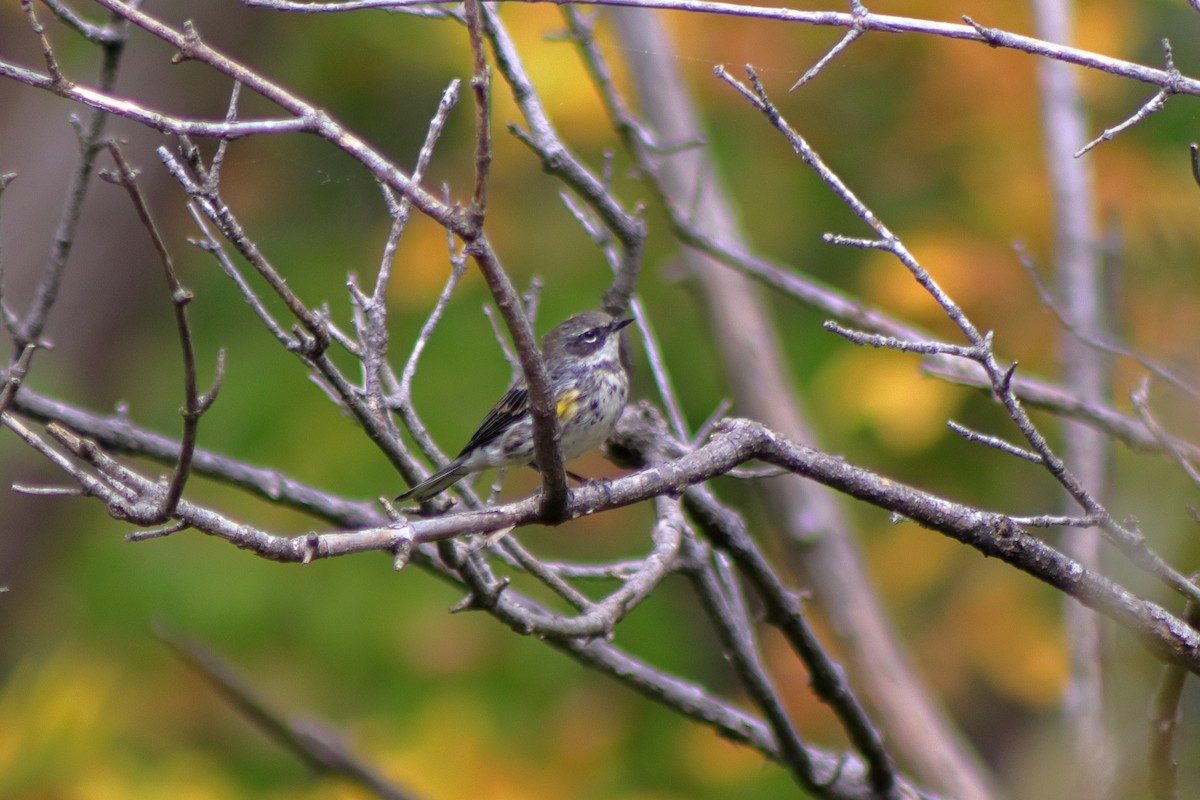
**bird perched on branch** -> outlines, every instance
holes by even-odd
[[[628,396],[629,376],[620,354],[620,331],[632,322],[632,318],[619,319],[597,310],[574,315],[547,333],[542,342],[542,353],[559,421],[561,451],[564,461],[576,458],[605,440],[620,417]],[[447,465],[396,499],[422,502],[438,494],[466,476],[490,468],[535,464],[533,430],[528,388],[522,375],[487,414],[463,450]]]

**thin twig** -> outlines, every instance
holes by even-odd
[[[1034,286],[1042,303],[1053,313],[1060,325],[1078,339],[1096,350],[1130,359],[1164,381],[1196,398],[1200,398],[1200,387],[1195,386],[1177,374],[1129,348],[1111,342],[1077,324],[1070,318],[1041,275],[1025,247],[1018,243],[1013,245],[1018,257],[1018,261]]]
[[[419,184],[422,180],[433,155],[435,145],[440,138],[450,113],[458,102],[461,82],[456,78],[447,87],[443,94],[437,110],[428,127],[425,139],[419,152],[412,176],[413,182]],[[412,208],[411,200],[404,196],[392,212],[393,222],[380,264],[372,296],[376,303],[383,304],[386,300],[386,293],[391,274],[391,268],[399,238],[405,227]],[[390,194],[389,190],[384,186],[384,191]]]
[[[16,395],[25,378],[34,354],[37,348],[34,344],[30,343],[25,346],[9,366],[7,371],[7,375],[0,390],[0,413],[7,411]]]
[[[1200,487],[1200,472],[1183,451],[1165,431],[1152,412],[1149,407],[1149,378],[1143,378],[1136,389],[1130,395],[1132,403],[1142,421],[1158,440],[1196,487]]]
[[[47,71],[55,85],[63,85],[65,81],[44,28],[37,17],[32,0],[21,0],[21,6],[27,18],[28,24],[38,39]]]
[[[1121,133],[1131,128],[1151,115],[1165,107],[1167,99],[1172,95],[1167,89],[1161,89],[1148,100],[1133,114],[1122,122],[1110,128],[1104,129],[1102,133],[1094,139],[1081,147],[1073,154],[1077,158],[1083,156],[1102,143],[1112,140]]]
[[[100,148],[108,113],[97,107],[77,126],[78,160],[72,172],[46,265],[41,273],[28,309],[14,332],[15,349],[18,353],[28,344],[38,342],[47,323],[50,311],[56,301],[77,231],[83,202],[93,170],[96,154]],[[99,79],[99,92],[110,92],[115,83],[129,28],[128,22],[114,22],[110,27],[111,34],[103,38]],[[53,69],[46,89],[60,93],[67,90],[68,83]],[[55,63],[53,52],[43,34],[39,34],[48,63]],[[36,24],[32,1],[22,0],[32,24]]]
[[[97,497],[111,509],[116,508],[131,498],[131,493],[126,492],[124,496],[113,486],[82,469],[75,463],[57,450],[10,412],[5,412],[0,415],[0,421],[33,449],[43,455],[59,470],[79,482],[80,489],[69,491],[58,487],[43,489],[25,488],[22,493],[59,495],[68,493],[78,495],[82,492],[86,496]]]
[[[196,202],[190,202],[186,208],[200,230],[203,238],[191,241],[194,245],[213,256],[224,274],[233,281],[243,299],[252,309],[269,332],[289,351],[299,350],[300,341],[287,332],[266,307],[262,300],[250,285],[217,239]]]
[[[544,561],[539,561],[541,568],[566,579],[581,580],[624,580],[642,568],[642,560],[622,560],[614,562],[595,564],[590,564]]]
[[[1038,464],[1043,464],[1043,458],[1038,454],[1007,442],[999,438],[975,431],[950,419],[947,423],[949,428],[967,440],[984,444],[1007,453]]]
[[[451,254],[451,271],[433,308],[428,315],[409,353],[396,391],[388,403],[391,408],[397,411],[417,445],[426,456],[436,463],[443,464],[447,461],[444,453],[438,447],[419,418],[412,404],[412,386],[419,360],[429,339],[441,318],[455,288],[467,270],[464,256]]]
[[[513,133],[542,159],[543,167],[563,181],[599,216],[621,244],[621,266],[615,270],[613,281],[601,306],[614,315],[624,311],[635,288],[646,236],[646,225],[636,208],[632,213],[622,207],[604,178],[593,173],[572,153],[555,130],[528,75],[514,43],[494,12],[485,6],[487,30],[500,73],[508,84],[529,128],[528,133],[513,129]],[[578,21],[571,15],[574,9],[566,9],[568,24],[573,25]]]
[[[224,356],[218,354],[216,375],[211,389],[203,395],[199,393],[194,343],[186,309],[194,296],[179,282],[170,253],[157,228],[145,199],[137,182],[135,172],[125,159],[117,143],[110,140],[108,149],[118,168],[113,179],[127,191],[139,218],[150,236],[161,263],[171,299],[181,349],[184,375],[184,405],[181,411],[184,422],[178,459],[160,509],[161,519],[165,521],[172,516],[188,479],[196,443],[200,418],[215,400],[223,377]]]
[[[1074,158],[1079,158],[1103,142],[1111,141],[1118,135],[1144,120],[1149,116],[1165,107],[1167,99],[1175,93],[1173,81],[1161,89],[1145,103],[1132,115],[1121,123],[1111,128],[1106,129],[1096,138],[1082,147],[1074,153]],[[1169,40],[1165,38],[1160,41],[1164,54],[1164,60],[1168,74],[1177,80],[1183,77],[1175,65]]]
[[[359,349],[364,375],[364,393],[367,403],[383,426],[395,434],[395,429],[390,415],[386,413],[389,404],[384,395],[384,383],[394,379],[386,360],[389,338],[386,295],[396,251],[413,207],[407,195],[397,202],[391,189],[382,183],[381,188],[392,219],[392,224],[382,253],[373,291],[369,296],[362,293],[352,281],[350,287],[362,320],[359,333],[361,345]],[[460,81],[455,78],[443,93],[437,110],[429,126],[412,174],[412,182],[419,185],[432,158],[435,145],[442,134],[450,112],[457,103]],[[461,272],[456,264],[455,270],[461,277]]]
[[[1103,520],[1097,516],[1085,516],[1079,517],[1052,515],[1039,515],[1026,517],[1015,516],[1011,518],[1013,523],[1022,527],[1052,527],[1075,528],[1097,528]]]
[[[835,45],[827,52],[788,89],[789,93],[793,92],[814,78],[838,55],[864,34],[866,29],[861,24],[851,27]],[[861,20],[867,16],[867,10],[860,0],[851,0],[852,15]]]
[[[896,350],[902,352],[912,352],[927,355],[937,355],[978,360],[981,352],[977,346],[966,346],[926,340],[905,340],[894,337],[849,329],[833,321],[826,321],[823,325],[824,329],[840,336],[856,344]]]
[[[114,17],[113,24],[99,25],[87,22],[77,15],[74,11],[57,0],[41,0],[58,18],[61,22],[68,26],[89,42],[102,45],[120,43],[126,35],[125,25],[116,24],[118,19]]]
[[[569,584],[561,572],[550,568],[539,560],[522,545],[516,537],[506,534],[497,543],[503,554],[510,556],[512,564],[531,575],[556,594],[581,611],[588,611],[594,608],[594,603],[585,595]]]
[[[344,736],[312,720],[295,721],[271,704],[209,649],[196,641],[187,639],[158,626],[153,633],[188,665],[203,675],[233,708],[267,736],[317,773],[341,777],[384,800],[412,800],[417,796],[396,786],[375,768],[348,750],[344,743]]]
[[[187,167],[163,147],[156,152],[172,174],[194,200],[194,204],[264,279],[300,323],[288,335],[270,316],[260,300],[249,300],[262,319],[288,349],[313,368],[322,386],[358,420],[367,434],[400,473],[412,482],[422,473],[420,466],[397,435],[394,426],[382,408],[374,407],[326,353],[333,337],[326,312],[307,306],[280,271],[267,259],[253,239],[249,237],[211,179],[212,174],[202,161],[196,149],[185,141],[181,151]],[[255,294],[241,277],[234,279],[248,299]],[[223,260],[221,265],[232,275],[237,275],[231,264]],[[221,249],[210,241],[209,249],[220,258]]]
[[[272,10],[307,14],[340,13],[379,9],[394,13],[401,13],[438,18],[448,17],[458,19],[453,10],[429,6],[437,0],[338,0],[334,2],[310,2],[306,0],[240,0],[245,6],[266,8]]]

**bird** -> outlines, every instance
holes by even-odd
[[[559,423],[561,452],[565,462],[573,459],[602,443],[613,429],[625,406],[629,389],[629,374],[621,355],[620,332],[634,320],[596,311],[577,313],[550,330],[543,338],[541,348]],[[445,466],[395,499],[399,502],[408,501],[424,502],[452,486],[466,476],[489,468],[531,465],[536,468],[532,421],[528,389],[522,374],[483,419],[463,450]]]

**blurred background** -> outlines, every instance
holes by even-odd
[[[134,545],[95,501],[6,494],[0,510],[0,747],[0,798],[316,798],[365,796],[351,786],[320,780],[251,727],[149,633],[153,624],[202,641],[280,708],[342,730],[353,748],[421,798],[777,798],[798,792],[784,771],[475,613],[446,614],[460,594],[416,568],[394,573],[383,554],[356,555],[301,567],[267,562],[191,531]],[[1056,377],[1058,326],[1018,264],[1017,240],[1047,276],[1052,228],[1032,57],[929,36],[868,34],[794,95],[785,90],[843,34],[841,30],[700,15],[667,14],[680,63],[701,108],[724,179],[757,250],[949,337],[950,325],[890,256],[822,244],[823,232],[863,235],[865,230],[711,68],[753,63],[787,117],[1010,357],[1029,373]],[[927,681],[1012,797],[1054,797],[1066,778],[1056,766],[1068,748],[1060,718],[1067,664],[1058,593],[961,545],[867,507],[848,506],[892,622]],[[820,329],[825,317],[782,296],[772,301],[789,360],[827,451],[944,496],[1016,514],[1056,513],[1060,494],[1043,470],[963,441],[946,430],[946,418],[1012,439],[1016,436],[987,395],[922,376],[914,357],[857,348]],[[196,230],[152,149],[169,139],[116,119],[108,131],[125,139],[189,288],[202,375],[211,375],[218,347],[229,351],[221,398],[201,424],[200,445],[356,499],[392,496],[405,488],[384,459],[265,330],[209,257],[186,243]],[[207,41],[319,104],[403,165],[411,165],[446,84],[470,74],[465,32],[456,24],[377,12],[301,16],[246,9],[237,3],[169,0],[147,9],[174,23],[192,18]],[[120,188],[92,183],[61,299],[46,331],[56,348],[37,354],[28,384],[103,414],[123,407],[136,423],[178,436],[182,370],[159,265]],[[1187,159],[1200,117],[1194,98],[1178,97],[1148,120],[1088,155],[1113,253],[1116,329],[1127,345],[1195,380],[1200,194]],[[349,328],[348,274],[372,281],[389,225],[377,186],[353,161],[312,137],[274,136],[235,142],[224,170],[224,194],[258,243],[310,305],[328,301],[334,320]],[[677,244],[623,154],[553,6],[510,4],[502,9],[548,112],[572,148],[594,166],[614,150],[614,186],[628,204],[645,199],[651,234],[640,289],[694,429],[728,396],[699,302],[673,262]],[[559,200],[560,187],[503,127],[520,116],[498,80],[488,235],[519,288],[543,280],[537,332],[597,303],[611,276],[601,256]],[[0,203],[4,303],[22,313],[47,255],[75,152],[70,103],[12,82],[0,82],[0,171],[19,173]],[[509,372],[482,311],[490,295],[472,268],[428,345],[414,386],[417,406],[445,450],[456,451],[509,381]],[[1198,73],[1200,16],[1183,1],[1097,0],[1077,4],[1077,46],[1158,67],[1165,35],[1184,74]],[[739,700],[722,655],[683,580],[672,580],[619,626],[617,644]],[[1138,518],[1153,547],[1185,574],[1198,560],[1193,486],[1164,460],[1118,448],[1110,510]],[[135,33],[117,89],[167,111],[220,118],[230,86],[198,64],[169,65],[170,49]],[[1113,630],[1108,642],[1111,713],[1128,798],[1142,791],[1148,702],[1161,669],[1127,633]],[[399,247],[391,297],[392,359],[403,360],[449,272],[444,231],[415,216]],[[649,512],[634,508],[519,537],[536,554],[589,562],[636,556],[649,550]],[[784,644],[764,632],[764,649],[806,738],[839,747],[840,733]],[[463,201],[470,195],[472,115],[465,91],[425,181]],[[199,478],[188,496],[271,531],[300,534],[320,524]],[[1155,92],[1131,80],[1080,72],[1093,132],[1116,125]],[[957,21],[960,13],[1013,32],[1033,31],[1025,3],[890,3],[887,13]],[[38,46],[16,2],[0,5],[0,58],[43,70]],[[0,437],[3,483],[60,484],[56,471],[11,436]],[[41,11],[69,78],[94,83],[97,54]],[[1195,400],[1155,383],[1151,402],[1172,432],[1196,440]],[[1188,692],[1180,743],[1184,786],[1200,786],[1196,693]],[[1177,609],[1177,600],[1111,553],[1105,569],[1148,598]],[[1119,359],[1113,394],[1122,409],[1143,370]],[[504,496],[518,496],[536,485],[534,474],[509,475]],[[594,453],[574,468],[591,476],[618,472]],[[751,525],[770,551],[772,522],[744,506]],[[641,353],[635,396],[655,399]],[[727,500],[751,500],[745,487],[726,480],[717,489]],[[606,54],[619,65],[622,49],[605,37]],[[246,114],[270,109],[246,97]]]

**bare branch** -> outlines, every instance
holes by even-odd
[[[1074,321],[1062,307],[1039,273],[1032,258],[1022,245],[1018,244],[1015,248],[1019,262],[1035,287],[1042,302],[1054,315],[1060,324],[1068,331],[1090,347],[1111,354],[1127,358],[1134,361],[1161,379],[1194,397],[1200,398],[1200,387],[1194,386],[1179,375],[1131,349],[1106,340],[1093,331],[1088,330]]]
[[[154,634],[186,663],[205,677],[230,705],[263,733],[317,773],[342,777],[384,800],[413,800],[416,796],[396,786],[376,769],[349,751],[344,744],[344,736],[312,720],[299,721],[289,720],[283,712],[273,707],[254,689],[206,647],[160,628]]]
[[[247,136],[311,131],[309,122],[299,117],[274,117],[232,123],[175,116],[157,111],[140,102],[113,93],[102,85],[96,89],[75,83],[56,85],[52,77],[40,74],[0,60],[0,77],[6,77],[36,88],[47,90],[59,96],[88,106],[105,115],[110,114],[136,121],[152,129],[171,134],[204,136],[222,139],[235,139]]]
[[[301,345],[298,339],[286,331],[265,306],[262,300],[246,280],[219,242],[203,216],[199,206],[195,202],[187,204],[189,213],[200,229],[203,238],[191,242],[215,258],[222,271],[235,285],[248,305],[252,308],[263,324],[284,347],[288,351],[298,351]],[[160,149],[159,154],[168,165],[177,164],[170,155]]]
[[[25,346],[9,366],[6,378],[0,390],[0,415],[8,410],[26,375],[36,348],[34,344],[30,343]]]
[[[947,422],[948,427],[969,441],[981,443],[1026,460],[1039,464],[1044,464],[1042,456],[1011,444],[996,437],[980,433],[951,420]]]
[[[189,475],[196,442],[200,418],[214,401],[220,386],[222,371],[220,367],[212,389],[201,398],[198,386],[195,351],[186,308],[194,296],[179,282],[169,251],[158,230],[145,199],[136,181],[135,172],[125,159],[117,143],[110,140],[108,148],[118,168],[113,180],[127,190],[139,218],[150,236],[162,265],[172,303],[181,350],[184,374],[184,406],[181,411],[184,421],[178,460],[160,508],[160,520],[170,519],[182,494]]]
[[[1174,757],[1175,743],[1181,718],[1181,701],[1188,673],[1180,667],[1169,665],[1164,670],[1158,690],[1153,698],[1149,740],[1148,764],[1150,796],[1155,800],[1178,800],[1177,774],[1178,766]],[[1200,605],[1190,601],[1185,607],[1184,618],[1195,628],[1200,629]]]
[[[667,676],[601,640],[549,640],[550,645],[567,652],[584,664],[600,670],[651,699],[712,727],[725,738],[751,746],[778,762],[782,760],[782,755],[771,730],[759,720],[711,696],[699,686],[672,676]],[[822,787],[822,796],[835,800],[868,800],[875,795],[867,780],[864,765],[855,758],[808,746],[806,756],[815,777]],[[936,800],[936,796],[908,786],[911,795]]]
[[[187,23],[181,32],[122,0],[95,0],[99,4],[179,50],[176,60],[195,60],[206,64],[258,93],[290,113],[289,119],[261,121],[258,128],[241,123],[203,123],[192,120],[181,120],[149,111],[136,103],[90,90],[68,87],[56,93],[138,121],[152,128],[170,133],[211,135],[226,138],[232,135],[288,131],[313,133],[330,142],[360,162],[379,180],[410,199],[417,208],[461,236],[470,232],[465,220],[416,184],[382,155],[346,129],[323,110],[303,100],[204,42],[193,26]],[[9,77],[39,88],[56,91],[51,79],[0,61],[0,76]]]
[[[1088,135],[1077,75],[1064,64],[1044,60],[1037,63],[1045,159],[1053,194],[1053,259],[1065,306],[1065,316],[1085,336],[1101,336],[1109,323],[1097,224],[1097,202],[1089,163],[1082,161],[1074,148]],[[1100,619],[1070,602],[1064,607],[1071,658],[1064,710],[1072,732],[1074,792],[1100,800],[1115,796],[1115,744],[1105,725],[1105,657]],[[1094,498],[1106,495],[1112,444],[1096,430],[1067,419],[1063,424],[1063,460],[1074,465],[1075,474],[1063,481],[1065,514],[1079,506],[1089,515],[1107,514]],[[1107,399],[1112,367],[1104,353],[1086,345],[1085,340],[1067,336],[1059,348],[1064,384],[1078,396],[1096,401]],[[1066,42],[1072,39],[1073,8],[1067,0],[1036,0],[1032,5],[1037,31],[1046,38]],[[1065,529],[1062,536],[1064,552],[1092,570],[1101,568],[1101,541],[1089,531]],[[1137,563],[1136,530],[1102,521],[1101,530]],[[1026,436],[1053,475],[1057,473],[1057,458]],[[1014,418],[1020,428],[1025,422]]]
[[[435,5],[440,0],[341,0],[337,2],[308,2],[308,0],[240,0],[244,5],[294,13],[317,14],[339,13],[379,9],[394,13],[401,13],[438,18],[457,18],[453,10],[440,8]]]
[[[443,131],[451,110],[457,105],[461,82],[455,78],[444,92],[436,113],[430,123],[425,140],[419,152],[412,176],[413,182],[419,184],[432,158],[434,148]],[[385,295],[390,278],[392,262],[399,239],[407,223],[412,205],[410,198],[404,197],[393,211],[393,224],[381,261],[372,297],[375,303],[383,304],[385,300]],[[388,191],[384,185],[384,192]]]
[[[63,276],[83,189],[72,188],[47,268],[28,311],[0,310],[16,344],[0,385],[0,422],[71,481],[72,487],[15,487],[38,496],[84,495],[99,499],[112,517],[141,526],[128,540],[161,539],[192,529],[272,560],[295,563],[383,550],[395,566],[425,569],[465,592],[455,610],[481,610],[514,631],[534,637],[732,740],[754,747],[824,800],[931,797],[897,772],[890,749],[922,781],[963,800],[991,800],[989,778],[909,673],[861,567],[839,500],[858,499],[895,521],[912,521],[1010,564],[1119,624],[1180,673],[1200,670],[1200,634],[1182,619],[1104,575],[1103,567],[1043,541],[1042,528],[1062,528],[1051,541],[1112,542],[1133,562],[1197,604],[1200,591],[1149,546],[1134,520],[1115,520],[1085,452],[1068,443],[1060,456],[1028,411],[1043,407],[1143,448],[1170,453],[1196,481],[1200,448],[1166,433],[1150,411],[1144,383],[1132,414],[1119,413],[1105,393],[1069,376],[1062,386],[1025,377],[989,331],[966,313],[900,239],[783,118],[754,69],[745,81],[718,74],[770,122],[866,228],[824,235],[827,244],[892,254],[956,325],[962,340],[950,341],[801,274],[801,269],[754,256],[736,220],[665,40],[630,32],[655,25],[652,14],[611,13],[629,69],[611,70],[595,34],[596,6],[635,6],[833,27],[840,37],[792,87],[813,79],[867,32],[930,35],[1014,50],[1147,83],[1154,97],[1078,154],[1144,120],[1174,94],[1200,95],[1200,81],[1180,74],[1167,47],[1164,70],[1071,48],[977,23],[952,24],[870,13],[860,0],[849,0],[847,13],[770,8],[697,0],[603,0],[562,3],[566,26],[627,154],[596,146],[595,169],[576,157],[551,122],[495,4],[471,0],[457,7],[420,0],[243,0],[243,5],[305,14],[376,9],[461,22],[472,51],[474,180],[460,204],[423,186],[433,147],[455,101],[457,84],[446,90],[414,167],[403,167],[321,107],[207,43],[192,25],[169,25],[137,0],[95,0],[114,15],[110,25],[87,22],[59,0],[43,2],[73,32],[106,48],[122,41],[131,22],[191,61],[234,82],[225,118],[162,114],[138,97],[118,95],[102,75],[96,89],[74,83],[30,0],[21,0],[46,73],[0,61],[0,76],[90,106],[93,120],[115,112],[138,124],[183,136],[177,155],[160,151],[169,171],[191,197],[201,241],[277,341],[339,409],[352,416],[406,480],[443,457],[412,405],[412,382],[423,350],[473,258],[495,300],[494,322],[534,400],[536,463],[544,466],[542,493],[513,503],[482,502],[468,486],[463,504],[430,505],[409,520],[384,499],[357,500],[307,486],[281,470],[262,468],[197,447],[195,422],[216,396],[199,390],[184,308],[188,299],[138,198],[166,265],[185,349],[185,433],[179,442],[134,425],[125,414],[97,415],[33,391],[26,376]],[[990,511],[915,488],[799,442],[813,442],[758,288],[745,275],[822,310],[827,329],[854,343],[920,354],[929,372],[981,388],[998,401],[1024,442],[949,423],[963,437],[1040,465],[1068,495],[1070,508]],[[556,406],[534,334],[532,301],[519,295],[485,230],[488,207],[499,202],[501,173],[492,171],[492,87],[510,91],[524,119],[512,131],[564,190],[564,203],[614,272],[601,306],[637,318],[670,426],[645,407],[629,410],[605,448],[614,461],[646,467],[632,474],[568,491],[558,446]],[[360,283],[358,267],[348,277],[349,324],[284,264],[272,263],[221,196],[222,163],[236,137],[286,131],[306,132],[357,161],[379,185],[390,226],[376,273]],[[641,202],[619,198],[636,179],[661,206],[683,248],[678,260],[699,285],[740,414],[763,422],[725,418],[725,404],[692,436],[636,287],[648,235]],[[626,614],[681,568],[689,575],[755,713],[625,653],[608,638]],[[399,376],[389,363],[389,305],[398,246],[413,207],[446,229],[452,269]],[[647,500],[654,501],[655,525],[638,557],[600,564],[546,562],[516,539],[524,526],[563,522]],[[718,502],[705,482],[718,477],[773,477],[755,486],[813,586],[855,674],[855,690],[805,618],[807,592],[769,561],[737,511]],[[756,613],[777,628],[848,735],[846,753],[809,746],[793,724],[759,641]],[[189,460],[193,471],[312,516],[313,531],[273,531],[181,497]],[[1171,753],[1177,701],[1164,683],[1152,768],[1175,793]],[[1078,341],[1107,344],[1104,328],[1075,307],[1071,289],[1055,312]],[[320,765],[325,744],[275,715],[272,723]],[[644,99],[645,123],[626,103],[615,75],[629,76]],[[82,187],[102,135],[80,131]],[[207,164],[185,134],[215,136],[217,153]],[[257,120],[237,118],[242,87],[260,95],[243,106],[268,109]],[[1085,247],[1097,244],[1072,224],[1058,226]],[[237,250],[268,285],[235,264]],[[132,171],[114,151],[124,182],[132,189]],[[160,480],[156,465],[173,463],[176,471]],[[1094,212],[1082,202],[1071,222]]]
[[[39,342],[51,309],[57,298],[77,229],[82,205],[93,169],[96,153],[101,145],[107,114],[97,108],[77,127],[79,156],[68,186],[46,267],[42,271],[28,310],[13,332],[15,348],[19,353],[27,344]],[[115,84],[129,26],[121,23],[110,26],[110,34],[103,38],[99,78],[100,92],[110,92]],[[23,0],[23,4],[39,36],[48,65],[57,64],[52,50],[35,17],[32,2]],[[38,77],[42,87],[61,94],[71,86],[53,65],[50,78]],[[0,74],[8,77],[33,76],[30,72],[14,67],[0,62]]]
[[[492,155],[491,151],[490,110],[491,97],[490,84],[490,75],[483,44],[483,22],[482,0],[466,0],[465,5],[467,22],[473,58],[471,85],[475,98],[475,181],[471,203],[467,213],[469,228],[478,231],[482,228],[486,211],[488,182]]]
[[[527,133],[512,128],[514,134],[541,158],[544,168],[561,179],[600,217],[621,243],[623,256],[621,266],[603,304],[604,309],[617,316],[624,311],[635,287],[646,235],[645,224],[639,214],[626,211],[617,200],[604,179],[590,171],[569,149],[555,130],[544,109],[511,38],[494,13],[485,6],[487,29],[500,73],[508,84],[529,128]],[[573,13],[573,9],[567,9],[568,23],[578,40],[590,32]],[[596,72],[588,59],[589,69],[604,88],[605,74]]]
[[[1024,532],[1004,515],[978,511],[875,475],[835,457],[786,441],[759,425],[743,420],[728,420],[716,429],[711,440],[695,452],[600,486],[584,486],[572,493],[567,514],[576,517],[642,501],[701,482],[755,457],[810,478],[950,536],[987,554],[1001,559],[1062,590],[1128,628],[1161,658],[1200,671],[1200,636],[1158,606],[1139,599],[1102,576],[1085,569]],[[211,535],[217,536],[272,560],[301,562],[373,550],[393,551],[409,542],[431,542],[470,533],[483,533],[541,521],[538,499],[532,498],[503,506],[428,519],[413,520],[401,528],[373,528],[292,538],[258,531],[181,500],[175,518]],[[156,493],[155,484],[113,464],[91,443],[58,429],[55,435],[77,455],[101,466],[119,481],[120,495],[74,468],[68,461],[41,446],[34,445],[80,482],[89,493],[101,495],[118,518],[135,519],[139,512],[132,499]],[[617,429],[627,444],[637,441],[641,414],[627,414]],[[27,431],[8,413],[2,420],[13,430]],[[325,514],[333,512],[321,502]]]
[[[41,0],[57,17],[60,21],[74,30],[87,41],[101,45],[122,43],[127,33],[127,26],[117,24],[119,18],[114,17],[113,24],[103,25],[98,25],[87,22],[77,15],[74,11],[57,0]]]
[[[981,334],[959,306],[941,287],[905,246],[820,158],[803,137],[793,130],[769,99],[753,68],[746,67],[751,86],[742,85],[721,68],[716,69],[717,76],[731,85],[769,120],[787,139],[793,150],[859,218],[877,233],[882,247],[894,255],[958,328],[974,349],[975,359],[987,374],[994,394],[1005,408],[1010,418],[1035,453],[1041,458],[1046,469],[1088,515],[1099,515],[1103,520],[1101,528],[1107,538],[1135,564],[1187,598],[1200,601],[1200,590],[1148,547],[1139,531],[1116,522],[1052,449],[1045,437],[1032,422],[1012,388],[1016,364],[1004,369],[995,357],[990,335]]]
[[[1082,147],[1074,153],[1075,158],[1079,158],[1103,142],[1110,141],[1124,131],[1139,123],[1151,114],[1160,110],[1164,107],[1167,99],[1176,92],[1173,85],[1167,85],[1146,102],[1130,117],[1123,122],[1111,128],[1104,130],[1101,135]],[[1167,71],[1169,75],[1176,79],[1181,79],[1182,75],[1175,65],[1169,40],[1165,38],[1161,41]]]
[[[967,346],[931,341],[907,341],[896,337],[873,334],[852,330],[832,321],[828,321],[822,326],[828,331],[835,333],[856,344],[905,352],[913,352],[933,356],[945,356],[975,360],[980,359],[981,349],[977,346]]]
[[[1086,516],[1078,517],[1051,515],[1039,515],[1028,517],[1019,517],[1015,516],[1011,518],[1014,523],[1023,527],[1056,527],[1079,528],[1097,528],[1102,522],[1102,518],[1095,516]]]
[[[1158,440],[1196,487],[1200,488],[1200,472],[1191,461],[1183,450],[1164,430],[1149,408],[1149,379],[1143,378],[1139,385],[1130,395],[1132,403],[1142,421]]]
[[[760,490],[770,514],[780,521],[784,542],[801,554],[837,630],[862,633],[841,638],[888,730],[922,779],[956,796],[975,800],[994,797],[983,769],[929,698],[894,638],[853,544],[849,521],[832,494],[805,482],[788,478],[764,483]],[[719,185],[715,161],[695,145],[705,137],[701,117],[684,86],[677,55],[653,14],[631,10],[615,16],[648,123],[623,118],[616,123],[636,163],[674,219],[693,218],[700,230],[732,251],[749,252],[732,200]],[[732,394],[741,409],[797,440],[810,441],[817,435],[807,421],[767,306],[756,289],[700,252],[686,248],[680,256],[702,291],[720,357],[732,381]],[[885,683],[871,678],[885,674],[893,679]]]
[[[809,625],[797,594],[787,589],[746,530],[741,519],[729,511],[721,508],[706,487],[692,486],[685,496],[687,504],[696,511],[710,540],[733,558],[738,567],[758,592],[767,610],[767,621],[779,629],[810,672],[813,691],[833,709],[856,747],[869,765],[874,787],[884,796],[891,792],[897,780],[895,764],[883,741],[880,733],[851,689],[843,669],[834,662]]]
[[[1135,450],[1149,452],[1162,450],[1161,444],[1136,416],[1120,412],[1107,403],[1085,400],[1057,385],[1023,375],[1014,375],[1010,387],[1024,405],[1081,421],[1115,438]],[[985,371],[975,363],[966,362],[961,359],[933,359],[922,364],[925,371],[940,378],[991,391],[993,386]],[[1173,443],[1187,453],[1200,455],[1200,447],[1192,443],[1172,437]]]
[[[817,775],[806,749],[784,707],[780,696],[761,662],[754,642],[745,638],[742,629],[732,620],[736,617],[727,607],[727,602],[713,567],[708,550],[690,537],[685,540],[686,570],[720,638],[722,646],[747,692],[765,715],[779,744],[783,763],[800,785],[810,790],[821,789],[822,781]]]
[[[407,429],[425,455],[441,465],[448,460],[436,445],[417,415],[412,405],[411,395],[412,385],[418,363],[430,336],[440,320],[452,293],[466,271],[465,256],[451,255],[452,269],[440,294],[421,329],[404,366],[398,388],[388,405],[399,413]]]
[[[26,14],[30,26],[39,41],[45,63],[49,74],[54,85],[59,86],[65,82],[45,31],[37,17],[32,0],[21,0],[22,11]]]
[[[793,92],[816,77],[834,58],[865,33],[865,28],[860,25],[855,25],[849,29],[837,43],[812,67],[803,74],[789,89],[789,93]],[[851,0],[852,15],[859,19],[865,18],[868,13],[861,0]]]

